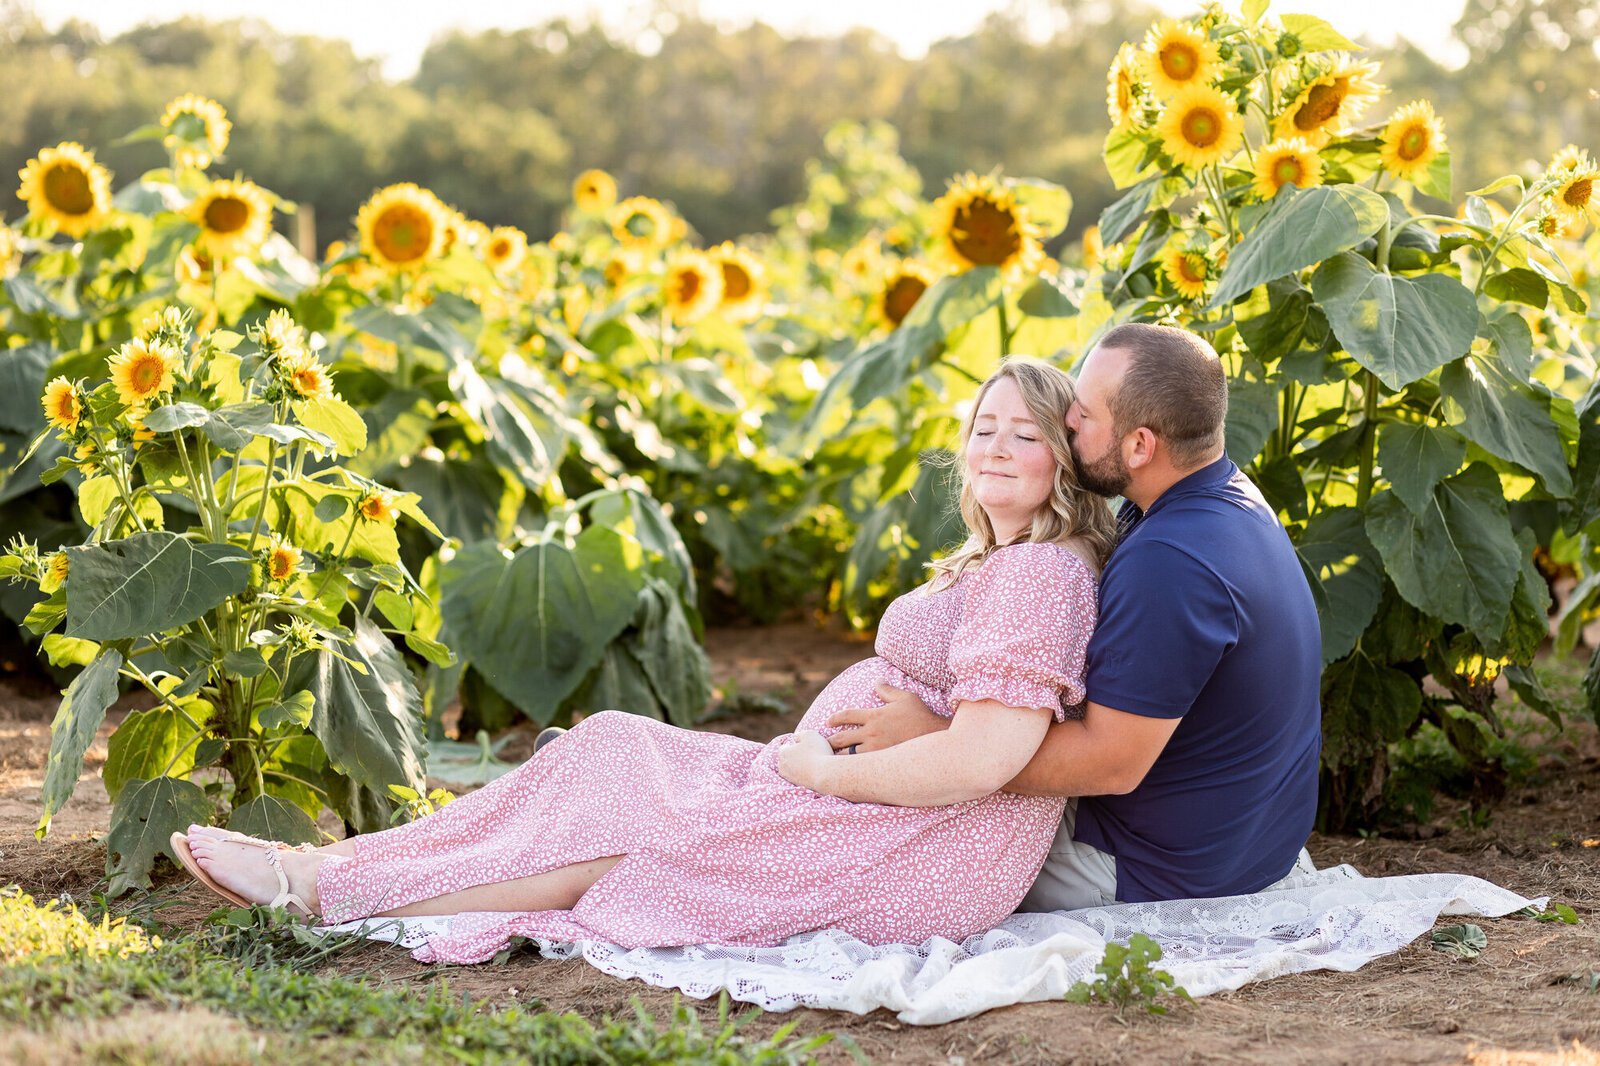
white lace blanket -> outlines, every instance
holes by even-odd
[[[1437,874],[1366,878],[1347,865],[1316,871],[1305,854],[1291,875],[1265,891],[1245,896],[1121,905],[1041,914],[1015,914],[992,930],[959,943],[936,938],[919,945],[872,947],[836,930],[800,935],[777,947],[747,948],[708,945],[627,950],[607,942],[535,942],[546,958],[582,957],[603,972],[706,998],[726,990],[732,998],[779,1012],[802,1006],[864,1013],[885,1007],[910,1024],[939,1024],[1016,1003],[1060,998],[1076,981],[1090,976],[1106,944],[1141,932],[1155,939],[1165,952],[1161,965],[1194,997],[1236,988],[1249,982],[1314,969],[1351,971],[1380,956],[1396,951],[1432,927],[1439,915],[1502,916],[1545,899],[1528,900],[1473,876]],[[446,931],[454,917],[371,920],[322,928],[329,934],[360,932],[410,948],[422,947],[428,937]]]

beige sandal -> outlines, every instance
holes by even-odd
[[[273,908],[296,906],[304,916],[314,917],[311,909],[300,896],[288,890],[288,880],[277,852],[283,850],[301,850],[305,845],[299,848],[275,841],[263,841],[240,834],[230,832],[230,842],[244,844],[262,849],[269,865],[277,876],[279,891],[265,906]],[[237,906],[247,908],[258,905],[226,888],[209,875],[196,861],[189,847],[186,833],[174,832],[169,840],[172,850],[185,870],[212,891]]]

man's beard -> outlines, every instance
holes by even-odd
[[[1131,473],[1117,448],[1109,448],[1105,454],[1092,463],[1085,460],[1075,446],[1075,440],[1071,449],[1077,465],[1077,478],[1080,485],[1087,490],[1103,497],[1109,498],[1122,495],[1131,480]]]

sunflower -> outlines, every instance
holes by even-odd
[[[1593,165],[1587,151],[1569,143],[1555,154],[1547,168],[1548,173],[1570,169],[1580,169],[1589,167]]]
[[[160,311],[149,314],[140,325],[138,336],[145,338],[150,338],[165,331],[169,337],[179,338],[183,336],[187,319],[186,312],[175,306],[168,306]]]
[[[17,246],[16,237],[13,231],[1,221],[0,224],[0,277],[8,276],[12,261],[16,254]]]
[[[976,266],[994,265],[1010,276],[1034,272],[1043,256],[1036,227],[1012,191],[993,177],[968,173],[955,178],[951,187],[934,205],[936,233],[941,237],[941,254],[959,271]]]
[[[1140,115],[1137,94],[1143,87],[1138,78],[1138,53],[1132,43],[1124,42],[1120,47],[1107,73],[1107,112],[1114,129],[1121,129],[1133,124]]]
[[[506,275],[518,270],[527,254],[527,238],[519,228],[501,225],[490,232],[484,245],[484,259],[497,275]]]
[[[83,413],[83,400],[76,386],[65,377],[58,376],[48,383],[43,394],[42,405],[49,424],[70,431],[76,429]]]
[[[1256,153],[1253,189],[1262,199],[1272,199],[1282,185],[1291,183],[1302,189],[1322,184],[1322,161],[1316,149],[1303,138],[1292,138],[1273,142]]]
[[[445,235],[451,212],[430,192],[410,183],[399,183],[380,189],[359,209],[357,221],[362,251],[377,265],[396,272],[424,265],[442,255],[445,249]]]
[[[1207,84],[1215,78],[1219,64],[1218,50],[1201,29],[1191,24],[1173,19],[1164,19],[1150,28],[1136,60],[1157,99],[1166,100],[1187,87]]]
[[[1384,168],[1401,179],[1416,183],[1425,176],[1429,167],[1446,147],[1442,120],[1435,115],[1431,103],[1424,100],[1408,104],[1393,115],[1382,132],[1380,155]]]
[[[1162,140],[1162,148],[1179,164],[1199,168],[1226,158],[1240,146],[1243,136],[1243,119],[1236,109],[1233,99],[1218,89],[1207,85],[1195,84],[1181,90],[1171,99],[1159,118],[1156,128]]]
[[[285,367],[285,378],[291,392],[299,399],[333,399],[334,392],[331,378],[326,368],[314,357],[310,357]]]
[[[225,263],[234,258],[253,254],[267,238],[271,231],[272,208],[267,192],[249,181],[224,179],[212,182],[208,190],[187,208],[187,216],[202,228],[199,241],[214,262]]]
[[[883,274],[885,267],[881,245],[870,235],[847,250],[839,260],[838,269],[840,276],[850,282],[854,288],[861,289],[872,285]]]
[[[767,293],[765,267],[754,254],[729,242],[725,242],[709,252],[711,260],[721,269],[722,291],[718,312],[731,323],[742,323],[751,321],[760,315],[765,305]]]
[[[1081,239],[1081,251],[1084,269],[1092,271],[1097,268],[1104,256],[1105,250],[1102,238],[1097,225],[1091,225],[1084,232]]]
[[[1175,245],[1162,253],[1162,264],[1165,275],[1180,295],[1189,300],[1195,300],[1203,297],[1212,278],[1211,265],[1206,256],[1201,252]]]
[[[394,524],[398,514],[393,493],[380,489],[373,489],[362,495],[357,502],[357,512],[361,518],[370,521]]]
[[[937,272],[924,264],[915,261],[907,260],[896,265],[885,278],[881,292],[874,308],[879,318],[891,329],[898,327],[924,293],[938,278]]]
[[[268,550],[265,561],[265,568],[267,576],[271,581],[280,582],[288,580],[299,568],[302,561],[302,552],[293,545],[283,541],[277,541]]]
[[[132,446],[136,450],[145,443],[155,439],[155,432],[145,427],[143,423],[144,418],[148,412],[143,407],[131,407],[124,412],[123,416],[132,432],[131,441]]]
[[[1581,235],[1583,225],[1581,219],[1575,222],[1569,220],[1561,215],[1547,199],[1544,208],[1536,218],[1534,225],[1535,232],[1547,240],[1574,240]]]
[[[65,552],[58,551],[52,554],[46,562],[40,581],[41,591],[47,594],[53,593],[65,583],[68,577],[69,569],[69,558]]]
[[[711,257],[697,251],[686,251],[677,255],[668,266],[663,288],[668,313],[676,324],[685,325],[695,322],[716,310],[722,298],[723,286],[723,275],[718,265]]]
[[[43,219],[68,236],[79,238],[105,221],[111,210],[110,174],[96,162],[92,152],[73,142],[62,142],[55,147],[44,149],[18,173],[22,181],[17,196],[27,203],[31,214]]]
[[[620,202],[611,211],[609,217],[614,237],[626,246],[644,249],[663,247],[672,240],[673,220],[666,210],[657,200],[639,195]]]
[[[174,383],[173,373],[179,358],[177,351],[165,343],[139,339],[125,342],[109,363],[111,378],[121,402],[130,406],[139,405],[160,393],[170,391]]]
[[[608,257],[603,269],[603,275],[607,286],[613,289],[620,287],[628,278],[639,272],[643,267],[637,252],[629,249],[620,249]]]
[[[228,143],[231,126],[224,109],[213,100],[191,93],[171,101],[161,118],[160,124],[171,131],[164,138],[164,145],[172,151],[175,164],[179,167],[192,167],[203,169],[222,154]]]
[[[1600,177],[1600,170],[1591,165],[1568,169],[1560,173],[1559,183],[1551,194],[1550,203],[1556,213],[1567,227],[1581,226],[1584,221],[1600,221],[1600,205],[1595,198],[1595,183]]]
[[[303,332],[286,309],[278,308],[269,313],[264,323],[255,330],[255,338],[264,354],[296,353],[304,350],[304,339]]]
[[[1334,135],[1343,132],[1383,91],[1373,79],[1379,67],[1376,63],[1341,58],[1327,71],[1306,84],[1278,118],[1274,127],[1274,140],[1302,137],[1317,149],[1325,146]]]
[[[581,173],[574,183],[572,193],[574,201],[580,211],[591,214],[602,213],[616,203],[617,189],[615,181],[608,172],[598,169],[591,169]]]

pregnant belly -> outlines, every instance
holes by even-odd
[[[827,735],[838,731],[838,727],[830,727],[826,724],[829,717],[841,710],[879,707],[885,702],[875,691],[875,686],[880,682],[914,693],[934,712],[949,716],[947,695],[943,690],[919,681],[880,657],[873,657],[852,665],[834,678],[815,700],[796,729],[815,730]]]

